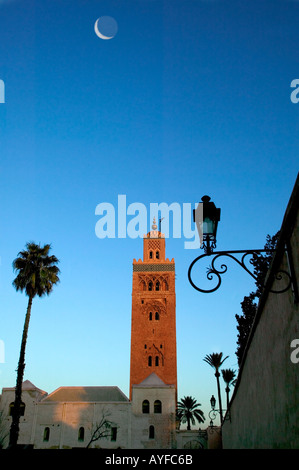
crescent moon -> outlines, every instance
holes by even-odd
[[[102,39],[107,40],[112,39],[114,36],[109,37],[104,35],[99,31],[98,26],[98,22],[100,18],[98,18],[95,23],[94,28],[94,30],[97,36]]]

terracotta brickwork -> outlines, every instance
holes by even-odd
[[[159,231],[155,230],[156,226],[152,225],[154,229],[145,236],[143,242],[143,260],[133,260],[132,312],[131,337],[130,391],[130,400],[132,396],[132,385],[140,383],[154,371],[165,384],[174,385],[177,390],[176,330],[176,309],[175,286],[175,267],[174,260],[165,259],[165,238]]]

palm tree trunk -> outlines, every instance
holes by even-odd
[[[218,395],[219,403],[220,418],[221,426],[223,421],[222,405],[221,396],[220,387],[220,383],[219,378],[220,374],[217,369],[215,374],[217,382]]]
[[[190,417],[188,414],[187,419],[187,430],[191,430]]]
[[[17,378],[15,392],[15,398],[12,416],[12,422],[10,430],[10,438],[9,447],[15,447],[17,444],[19,433],[19,424],[21,407],[22,397],[22,385],[25,366],[25,352],[28,333],[29,321],[30,321],[31,309],[33,297],[31,295],[29,298],[25,320],[23,331],[21,346],[20,354],[17,373]]]
[[[229,410],[229,392],[230,390],[228,385],[226,388],[227,405],[227,410]]]

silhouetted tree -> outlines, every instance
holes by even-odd
[[[234,379],[235,379],[236,374],[235,370],[229,369],[222,369],[221,371],[223,379],[226,384],[226,390],[225,388],[226,393],[227,403],[227,411],[229,408],[229,399],[230,385],[234,385],[235,381]]]
[[[14,271],[18,272],[13,284],[17,291],[25,292],[29,299],[27,309],[23,331],[21,345],[20,354],[17,372],[17,378],[15,390],[15,397],[10,434],[9,448],[17,445],[19,430],[20,411],[22,392],[22,385],[25,366],[25,354],[31,310],[33,298],[37,296],[41,297],[50,294],[55,284],[59,282],[58,275],[60,271],[56,265],[59,261],[54,255],[50,256],[49,253],[51,247],[48,243],[42,247],[32,242],[26,244],[26,250],[19,252],[19,257],[13,261],[13,265]]]
[[[220,413],[220,415],[221,425],[223,421],[222,406],[221,393],[220,386],[220,382],[219,380],[220,374],[219,370],[223,363],[229,356],[226,356],[224,359],[222,351],[221,353],[213,353],[205,356],[204,361],[208,363],[209,365],[215,369],[215,375],[217,383],[218,394]]]
[[[194,426],[197,419],[198,423],[203,423],[205,420],[204,414],[202,410],[198,408],[201,404],[196,401],[197,400],[190,396],[185,397],[178,402],[177,407],[177,416],[181,423],[187,423],[187,430],[191,430],[191,422]]]
[[[254,268],[253,273],[257,278],[256,283],[257,291],[251,292],[247,297],[246,295],[241,303],[242,314],[240,315],[236,314],[235,317],[237,321],[237,326],[238,334],[236,355],[240,366],[248,339],[256,313],[258,301],[263,291],[265,279],[274,253],[270,250],[275,250],[279,236],[279,231],[273,236],[267,235],[266,239],[266,243],[264,246],[266,253],[254,254],[251,261]]]
[[[242,314],[240,315],[236,314],[237,326],[238,334],[237,345],[238,345],[237,349],[236,354],[238,361],[238,365],[240,366],[245,349],[249,335],[256,313],[257,305],[254,301],[256,295],[253,291],[249,296],[245,296],[241,304]]]
[[[267,250],[266,253],[254,254],[252,258],[252,264],[254,267],[254,274],[257,278],[256,283],[257,289],[255,293],[258,298],[260,297],[263,291],[264,283],[265,279],[273,257],[273,251],[270,251],[276,249],[277,244],[280,232],[278,232],[273,236],[267,235],[265,244],[263,249]]]
[[[104,438],[106,439],[111,436],[112,428],[112,426],[115,426],[115,423],[114,423],[108,419],[111,414],[108,410],[103,410],[101,418],[98,422],[94,424],[91,430],[91,437],[86,447],[87,448],[89,448],[92,443]]]

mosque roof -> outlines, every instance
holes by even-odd
[[[36,387],[33,383],[28,380],[24,380],[26,381],[22,382],[22,391],[36,391],[42,394],[47,394],[47,392]],[[5,390],[15,390],[15,387],[6,387],[2,389]]]
[[[43,403],[48,402],[129,402],[129,400],[120,389],[116,386],[62,386],[57,389],[50,394],[42,401]]]

